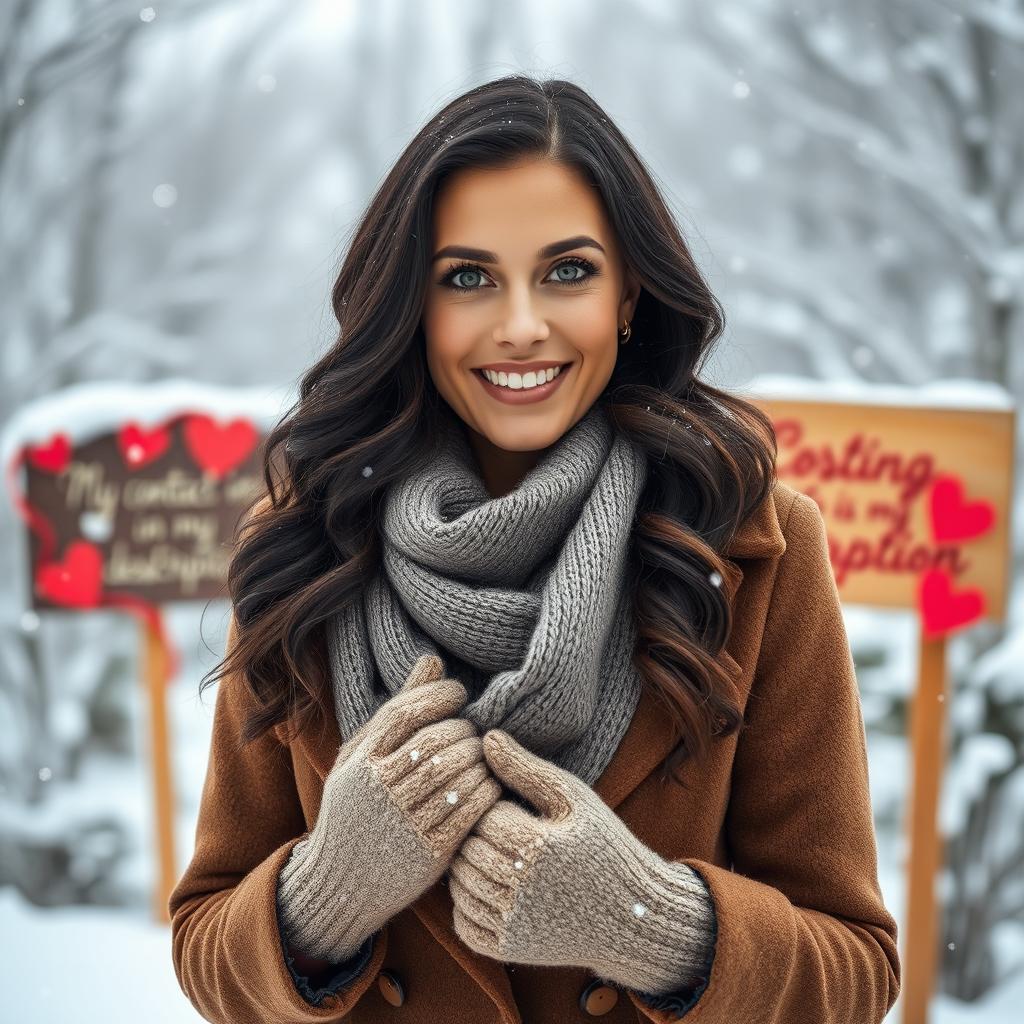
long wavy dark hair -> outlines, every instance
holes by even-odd
[[[340,333],[331,348],[301,377],[298,399],[265,439],[261,453],[266,489],[250,506],[238,533],[228,574],[235,638],[222,662],[203,679],[199,690],[229,673],[242,672],[256,703],[241,733],[245,744],[282,722],[290,739],[333,710],[324,624],[361,593],[380,561],[379,511],[386,487],[429,457],[441,416],[454,415],[432,384],[420,320],[430,273],[433,202],[439,186],[450,172],[470,166],[498,167],[531,157],[555,160],[580,171],[601,195],[624,257],[642,282],[630,343],[620,346],[614,373],[601,397],[617,427],[649,454],[649,476],[637,512],[627,573],[639,632],[633,664],[670,715],[678,740],[662,768],[677,777],[683,760],[707,754],[713,736],[737,731],[743,722],[730,675],[715,656],[728,639],[733,622],[728,595],[712,574],[730,578],[732,564],[720,554],[745,520],[771,492],[778,444],[769,417],[759,408],[698,379],[699,370],[724,328],[724,312],[699,271],[672,216],[639,156],[593,97],[572,82],[514,74],[477,86],[446,105],[415,135],[375,194],[352,240],[331,295]]]

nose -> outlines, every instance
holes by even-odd
[[[545,340],[549,335],[549,329],[546,321],[538,307],[538,302],[530,293],[528,287],[512,292],[494,329],[494,342],[517,349],[527,349],[535,342]]]

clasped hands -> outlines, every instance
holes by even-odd
[[[591,787],[569,772],[526,749],[504,730],[492,729],[479,738],[463,735],[459,743],[479,742],[490,776],[479,786],[485,765],[475,765],[473,797],[486,807],[466,834],[467,818],[461,818],[462,838],[447,868],[455,931],[466,945],[480,954],[511,963],[587,967],[599,976],[629,986],[649,979],[636,965],[647,939],[656,950],[666,938],[656,930],[666,908],[678,915],[681,886],[663,868],[676,868],[645,847]],[[440,672],[439,659],[434,658],[427,678],[422,661],[413,674],[425,691]],[[500,787],[506,787],[540,809],[536,815],[500,795]],[[403,760],[416,759],[420,753],[412,739],[403,747]],[[463,719],[449,719],[435,724],[439,727],[473,727]],[[447,752],[435,747],[430,759],[437,765]],[[461,797],[455,789],[446,794],[452,804]]]

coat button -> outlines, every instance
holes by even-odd
[[[378,977],[378,986],[385,1000],[390,1004],[397,1007],[402,1005],[405,1000],[405,993],[399,977],[394,972],[387,970],[381,970]]]
[[[592,1016],[601,1016],[611,1011],[618,1002],[619,994],[616,989],[602,982],[595,980],[586,986],[580,995],[579,1004],[583,1011]]]

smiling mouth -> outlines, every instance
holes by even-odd
[[[496,387],[500,387],[510,392],[520,392],[529,391],[535,388],[541,388],[555,380],[574,364],[570,361],[559,366],[539,371],[531,371],[525,374],[501,371],[491,371],[485,372],[485,368],[474,368],[472,372],[478,375],[486,382]],[[527,379],[532,379],[534,383],[527,383]]]

